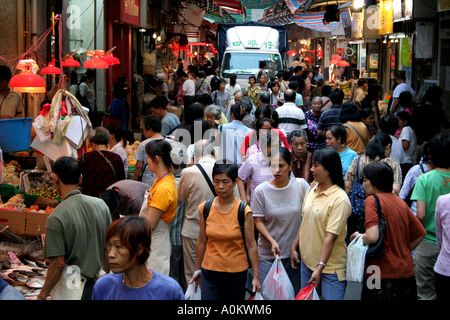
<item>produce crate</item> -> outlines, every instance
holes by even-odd
[[[25,235],[40,236],[41,234],[45,234],[46,223],[47,221],[48,215],[44,213],[30,212],[26,212],[10,210],[4,210],[0,209],[0,224],[4,227],[8,227],[10,231],[17,235]]]

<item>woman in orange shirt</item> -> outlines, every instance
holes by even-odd
[[[257,247],[254,235],[254,225],[251,208],[245,205],[244,240],[238,220],[238,213],[241,200],[234,196],[233,190],[236,185],[236,180],[238,176],[238,166],[234,164],[220,164],[216,163],[213,168],[213,183],[217,196],[214,200],[205,221],[204,212],[205,202],[199,206],[200,214],[200,234],[197,242],[195,271],[190,283],[196,282],[196,287],[201,284],[201,300],[245,300],[245,288],[247,277],[247,270],[249,266],[247,255],[250,261],[253,272],[252,288],[253,292],[260,291],[261,287],[259,280],[258,257]]]

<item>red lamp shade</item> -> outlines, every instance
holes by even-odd
[[[80,63],[76,60],[73,59],[73,57],[68,58],[70,59],[64,60],[63,59],[62,66],[65,67],[80,67]]]
[[[306,57],[302,60],[311,62],[311,59],[308,57]]]
[[[338,66],[342,66],[346,67],[350,66],[348,62],[346,60],[342,60],[337,63]]]
[[[331,59],[330,64],[336,64],[334,65],[338,64],[338,61],[336,60],[332,60]]]
[[[53,59],[48,65],[47,67],[42,68],[41,72],[39,73],[44,74],[59,74],[61,73],[61,69],[55,66],[55,62]]]
[[[45,83],[44,79],[40,76],[33,73],[30,65],[26,65],[20,74],[18,74],[11,78],[9,86],[13,88],[13,91],[17,92],[28,93],[46,93]]]
[[[342,57],[340,55],[336,54],[332,56],[331,59],[333,60],[337,60],[338,61],[342,59]]]
[[[296,53],[296,51],[294,50],[291,50],[287,51],[287,54],[290,55],[295,55]]]
[[[120,63],[119,59],[113,56],[112,52],[109,52],[108,54],[107,52],[105,56],[100,58],[101,59],[105,61],[109,66],[113,65],[120,64]]]
[[[95,54],[91,59],[86,61],[83,65],[83,68],[90,69],[108,69],[109,67],[108,63],[102,59],[101,58],[100,59],[98,54]]]

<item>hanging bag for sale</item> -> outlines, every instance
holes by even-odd
[[[277,256],[270,269],[263,283],[262,288],[262,295],[265,300],[292,300],[295,298],[295,294],[293,286],[283,265],[279,256]]]
[[[363,281],[365,266],[365,259],[366,253],[368,249],[368,245],[364,245],[362,235],[358,235],[348,246],[347,251],[347,258],[346,281],[362,282]]]

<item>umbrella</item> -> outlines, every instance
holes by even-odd
[[[338,60],[338,61],[342,59],[342,57],[340,55],[336,54],[332,56],[331,59],[334,60]]]
[[[337,63],[338,66],[342,66],[346,67],[350,66],[348,62],[346,60],[342,60]]]

